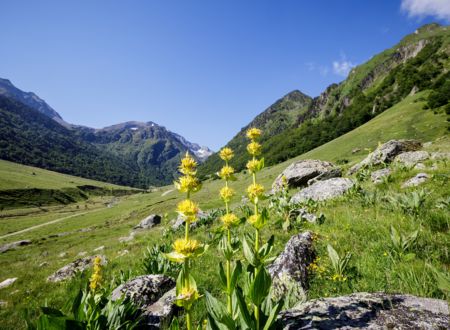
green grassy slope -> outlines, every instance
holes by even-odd
[[[38,307],[47,302],[49,306],[61,308],[69,296],[74,296],[82,281],[80,277],[70,282],[58,284],[48,284],[45,279],[54,271],[77,258],[78,253],[86,251],[90,255],[95,254],[94,249],[100,246],[106,246],[102,253],[110,259],[104,275],[107,280],[121,271],[131,271],[133,275],[142,274],[139,266],[146,247],[155,243],[170,242],[182,236],[182,232],[169,233],[168,221],[175,217],[175,205],[184,197],[176,191],[162,194],[174,188],[167,186],[156,192],[118,198],[113,207],[105,207],[108,198],[87,204],[87,209],[77,209],[74,205],[66,206],[54,211],[23,215],[22,210],[12,210],[1,219],[0,236],[60,218],[70,214],[72,218],[20,234],[0,239],[0,245],[22,239],[31,239],[33,244],[0,255],[0,281],[12,277],[18,277],[17,283],[8,288],[0,290],[0,299],[7,302],[8,306],[0,310],[0,318],[4,329],[25,328],[22,312],[27,307],[34,317]],[[389,209],[383,200],[369,205],[359,194],[320,205],[318,212],[325,213],[326,221],[323,225],[302,224],[300,228],[285,234],[271,219],[271,224],[261,232],[265,241],[272,232],[276,235],[275,254],[280,252],[289,237],[308,228],[317,234],[317,249],[325,272],[314,277],[311,286],[309,297],[335,296],[355,291],[377,291],[400,292],[438,298],[443,297],[430,273],[426,271],[425,262],[429,262],[441,269],[448,267],[448,224],[444,211],[436,208],[437,200],[450,197],[449,185],[445,180],[448,175],[450,163],[440,162],[430,181],[423,186],[427,192],[425,205],[420,211],[420,217],[415,218],[397,209]],[[373,149],[379,143],[394,138],[418,138],[424,142],[433,140],[432,150],[449,151],[450,147],[444,115],[422,110],[424,102],[414,102],[423,96],[419,94],[411,97],[368,122],[363,126],[325,145],[297,158],[313,158],[333,160],[347,158],[352,164],[366,156],[365,152],[352,154],[351,150],[356,147]],[[202,241],[212,243],[209,251],[194,265],[193,272],[201,291],[208,290],[219,296],[217,271],[218,255],[216,247],[210,240],[212,231],[219,226],[218,220],[210,227],[202,227],[193,232],[193,237]],[[418,241],[414,249],[415,259],[407,261],[393,261],[388,255],[390,251],[389,227],[393,225],[402,232],[409,232],[421,228]],[[350,265],[348,284],[336,283],[329,279],[330,266],[326,252],[326,244],[332,244],[340,254],[349,251],[353,253]],[[363,189],[384,196],[388,194],[410,194],[412,189],[406,191],[400,188],[401,183],[418,172],[414,170],[395,171],[391,182],[375,187],[369,182],[362,182]],[[200,192],[192,196],[204,210],[223,206],[217,194],[223,182],[219,180],[207,180]],[[163,214],[167,212],[168,216],[161,226],[139,233],[133,241],[119,244],[119,237],[128,235],[134,226],[144,217],[152,213]],[[268,188],[279,173],[294,160],[290,160],[258,172],[258,180]],[[233,201],[233,208],[238,205],[251,179],[248,174],[238,173],[236,182],[230,183],[237,193]],[[204,306],[201,301],[196,308],[195,320],[203,316]],[[239,234],[250,230],[248,224],[238,228]],[[48,235],[68,232],[67,236],[53,237]],[[64,258],[58,255],[63,252],[68,253]],[[81,232],[85,227],[90,230]]]

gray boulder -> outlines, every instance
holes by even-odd
[[[4,253],[10,250],[12,250],[20,246],[24,246],[28,245],[32,243],[30,240],[21,240],[19,241],[18,241],[10,243],[0,246],[0,253]]]
[[[408,167],[412,167],[418,163],[419,163],[430,158],[430,154],[428,152],[424,151],[413,151],[409,152],[405,152],[400,154],[395,157],[395,162],[399,163]]]
[[[350,168],[349,173],[353,174],[357,172],[361,169],[370,166],[379,165],[385,163],[389,163],[393,161],[395,157],[401,153],[409,151],[415,151],[421,148],[421,142],[414,140],[390,140],[380,146],[373,152],[368,155],[364,160]]]
[[[281,312],[278,318],[280,324],[279,329],[289,330],[300,329],[425,329],[448,329],[449,321],[449,308],[447,302],[442,300],[417,297],[409,295],[378,293],[355,293],[347,296],[312,300],[298,305],[291,309]]]
[[[307,185],[309,181],[313,179],[318,180],[323,180],[341,176],[341,170],[333,164],[329,162],[317,160],[302,160],[294,162],[290,165],[277,177],[272,185],[272,190],[276,192],[282,188],[282,177],[285,176],[289,187],[291,188],[303,186]]]
[[[10,286],[18,279],[16,278],[9,278],[5,280],[0,283],[0,289],[2,289]]]
[[[161,223],[161,216],[155,214],[151,214],[140,222],[139,224],[134,227],[134,229],[149,229]]]
[[[273,281],[273,285],[272,289],[275,297],[280,298],[284,296],[290,291],[294,294],[297,300],[302,300],[306,297],[305,293],[308,287],[308,273],[307,268],[314,259],[315,257],[311,232],[307,231],[307,232],[292,236],[286,245],[283,251],[268,268],[268,269]]]
[[[76,259],[76,260],[61,268],[47,278],[47,281],[52,282],[58,282],[72,278],[76,275],[77,272],[81,272],[92,266],[94,260],[97,256],[91,256],[83,258]],[[107,260],[105,256],[100,256],[102,260],[102,264],[106,264]]]
[[[175,281],[171,278],[164,275],[141,275],[117,287],[112,293],[111,299],[114,301],[119,299],[123,296],[130,299],[133,303],[137,305],[142,313],[143,317],[143,322],[146,328],[151,329],[159,329],[164,325],[169,324],[171,319],[176,312],[177,308],[174,302],[176,296],[175,289]]]
[[[402,188],[405,188],[417,186],[427,181],[429,178],[428,174],[424,173],[418,173],[417,175],[403,183]]]
[[[303,219],[311,223],[316,223],[317,221],[317,217],[315,214],[309,213],[307,209],[305,208],[300,208],[294,211],[296,212],[294,213],[296,217],[301,217],[301,219]]]
[[[178,216],[176,219],[172,220],[172,228],[173,230],[177,230],[181,227],[184,226],[185,222],[184,218],[182,215],[178,215]],[[196,221],[190,223],[190,228],[193,229],[197,228],[198,226],[198,221],[201,219],[207,218],[209,215],[209,213],[199,210],[198,214],[197,215]]]
[[[389,176],[391,174],[391,170],[389,168],[385,168],[372,172],[371,175],[371,179],[374,184],[377,184],[382,183],[384,178]]]
[[[335,198],[342,195],[354,186],[355,182],[351,179],[347,178],[333,178],[323,181],[319,181],[315,183],[310,186],[303,189],[294,195],[291,199],[291,203],[299,203],[310,199],[316,201],[321,201],[330,199]]]
[[[450,152],[435,152],[431,154],[431,159],[434,160],[441,160],[450,159]]]

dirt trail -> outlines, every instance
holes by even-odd
[[[166,191],[161,194],[162,198],[163,197],[172,192],[173,191],[175,190],[173,189]]]
[[[53,220],[52,220],[48,222],[37,225],[21,230],[11,233],[1,236],[0,235],[0,239],[6,238],[12,236],[27,232],[38,228],[52,224],[71,218],[84,215],[87,214],[92,213],[106,209],[104,208],[100,208],[90,211],[83,212],[75,214],[74,214]]]

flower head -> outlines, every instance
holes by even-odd
[[[218,174],[220,178],[224,179],[225,180],[231,179],[234,173],[234,168],[230,166],[227,165],[223,167],[222,168]]]
[[[254,228],[259,229],[263,228],[266,225],[267,221],[266,217],[260,214],[254,214],[247,218],[247,220]]]
[[[194,192],[198,191],[201,187],[201,184],[199,180],[195,177],[191,175],[185,175],[180,177],[178,182],[174,182],[177,189],[181,192]]]
[[[230,202],[231,198],[235,195],[234,190],[226,186],[227,187],[223,187],[220,191],[220,196],[225,203],[226,203]]]
[[[221,217],[223,224],[226,228],[229,228],[238,225],[240,221],[238,217],[235,215],[231,213],[228,213]]]
[[[186,240],[184,239],[178,239],[173,243],[173,247],[176,252],[185,256],[186,257],[190,257],[196,253],[202,246],[201,245],[197,240],[193,239]]]
[[[198,205],[192,201],[188,199],[180,202],[177,206],[177,211],[181,214],[186,218],[186,221],[190,221],[194,220],[197,215],[199,211]]]
[[[179,167],[180,172],[186,175],[195,175],[196,171],[197,162],[195,160],[187,151],[185,157],[181,160],[181,164]]]
[[[253,156],[257,156],[261,153],[262,145],[257,142],[253,141],[247,145],[247,151]]]
[[[247,189],[248,196],[250,200],[254,201],[255,199],[260,197],[264,192],[264,188],[262,185],[255,183],[256,184],[251,184]]]
[[[262,168],[263,164],[262,160],[253,159],[249,161],[248,161],[246,165],[247,169],[251,172],[249,173],[255,173],[259,171]]]
[[[102,276],[101,275],[101,264],[102,260],[100,256],[97,256],[94,260],[93,269],[93,273],[90,279],[90,281],[89,286],[92,292],[95,292],[97,288],[101,285]]]
[[[186,309],[187,310],[189,310],[194,302],[200,298],[200,296],[196,288],[194,287],[186,288],[188,287],[182,287],[175,299],[176,304]]]
[[[222,160],[227,161],[231,160],[234,156],[233,150],[231,148],[225,147],[220,151],[219,155]]]
[[[247,130],[246,135],[249,139],[253,141],[261,136],[262,132],[260,129],[256,128],[251,128]]]

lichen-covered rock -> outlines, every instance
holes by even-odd
[[[316,201],[321,201],[331,199],[342,195],[354,186],[355,182],[351,179],[347,178],[332,178],[330,179],[316,182],[310,186],[303,189],[294,195],[291,199],[291,203],[297,203],[305,201],[310,199]]]
[[[298,300],[302,300],[305,296],[305,292],[308,287],[308,273],[307,268],[314,259],[315,257],[315,253],[313,247],[312,233],[308,231],[307,232],[292,236],[286,245],[283,251],[268,268],[268,270],[272,278],[273,284],[273,292],[276,297],[280,298],[286,295],[289,291],[293,292]]]
[[[163,324],[168,325],[177,308],[174,304],[175,294],[175,281],[171,278],[164,275],[141,275],[117,287],[112,293],[111,299],[114,301],[119,299],[123,296],[130,299],[141,310],[143,317],[143,323],[147,329],[160,329]]]
[[[429,178],[428,174],[424,173],[418,173],[417,175],[410,179],[405,182],[402,186],[402,188],[406,188],[410,187],[417,186],[427,181]]]
[[[315,214],[308,212],[309,211],[305,208],[299,208],[293,212],[293,216],[298,218],[299,217],[311,223],[316,223],[318,218]]]
[[[302,329],[403,329],[447,329],[450,323],[448,303],[443,300],[424,298],[407,295],[379,293],[356,293],[346,296],[312,300],[298,305],[291,309],[281,312],[278,318],[279,322],[279,329],[287,330]]]
[[[96,256],[91,256],[83,258],[76,259],[76,260],[61,268],[47,278],[47,281],[54,282],[58,282],[69,279],[75,276],[77,272],[81,272],[85,270],[91,266]],[[100,256],[102,260],[102,264],[106,264],[107,260],[105,256]]]
[[[404,152],[400,154],[395,157],[395,162],[402,164],[409,167],[412,167],[418,163],[428,159],[430,158],[430,154],[428,152],[424,151],[413,151],[409,152]]]
[[[313,179],[318,180],[323,180],[341,176],[341,170],[333,164],[329,162],[318,160],[302,160],[294,162],[290,165],[277,177],[272,185],[272,191],[279,191],[283,185],[282,179],[283,175],[286,178],[288,186],[291,188],[303,186],[307,185],[309,181]]]
[[[134,227],[134,229],[149,229],[161,223],[161,216],[155,214],[151,214],[140,222],[139,224]]]
[[[431,154],[431,159],[434,160],[439,160],[450,159],[450,152],[435,152]]]
[[[391,173],[391,171],[389,168],[385,168],[372,172],[371,175],[371,179],[374,184],[378,184],[383,182],[384,178],[388,177]]]
[[[0,246],[0,253],[4,253],[8,251],[16,248],[16,247],[28,245],[32,243],[30,240],[22,240],[14,242],[5,244],[5,245]]]
[[[401,153],[411,151],[415,151],[421,148],[421,142],[414,140],[390,140],[380,146],[373,152],[368,155],[364,160],[357,164],[352,167],[349,171],[350,174],[353,174],[357,172],[361,169],[370,166],[383,164],[389,163],[393,161],[395,157]]]

